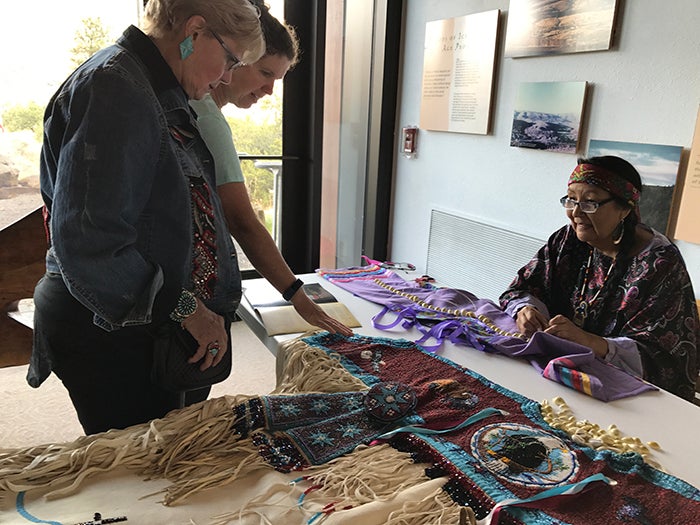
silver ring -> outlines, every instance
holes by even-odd
[[[210,343],[207,345],[207,350],[212,357],[214,357],[218,354],[219,350],[219,341],[215,341]]]

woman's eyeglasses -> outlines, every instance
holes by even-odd
[[[222,39],[213,29],[209,28],[209,30],[214,37],[219,43],[225,52],[226,58],[226,62],[225,71],[232,71],[236,69],[245,65],[242,61],[233,54]]]
[[[568,210],[572,210],[578,205],[581,211],[588,214],[591,214],[596,212],[600,206],[601,206],[616,199],[613,197],[599,201],[590,200],[582,201],[577,201],[567,196],[563,196],[560,200],[561,205]]]

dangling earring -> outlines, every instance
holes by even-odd
[[[625,231],[624,224],[624,220],[625,219],[621,220],[619,225],[618,228],[620,231],[618,237],[612,240],[615,245],[619,245],[623,239],[624,235],[624,229]]]
[[[181,59],[184,60],[192,54],[194,50],[193,39],[191,35],[183,40],[179,45]]]

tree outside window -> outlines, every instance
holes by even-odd
[[[25,24],[9,24],[0,34],[0,121],[0,229],[8,226],[42,205],[39,187],[39,162],[43,130],[43,114],[50,98],[69,74],[97,51],[113,43],[129,24],[137,24],[140,0],[125,2],[95,2],[91,0],[68,0],[48,3],[28,0],[3,4],[3,12],[9,19],[32,20],[32,33],[28,35]],[[239,110],[232,105],[224,109],[239,153],[254,156],[282,155],[282,97],[280,84],[272,96],[263,99],[249,110]],[[275,181],[272,170],[256,168],[253,161],[243,161],[242,167],[251,201],[268,228],[272,232]],[[268,0],[274,15],[283,18],[283,0]],[[41,17],[34,16],[39,8],[43,12]],[[23,51],[15,52],[20,41]],[[40,40],[31,35],[41,35]]]
[[[136,2],[97,2],[85,0],[70,0],[52,3],[29,1],[3,4],[3,15],[12,20],[31,20],[31,24],[9,24],[0,34],[0,166],[0,228],[7,227],[42,205],[39,187],[39,162],[43,133],[43,115],[49,99],[71,71],[100,49],[112,43],[128,25],[137,21],[138,9]],[[42,16],[36,16],[39,9]]]

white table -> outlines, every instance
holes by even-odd
[[[700,407],[662,390],[606,403],[544,378],[528,362],[499,355],[484,353],[465,346],[457,346],[446,341],[438,354],[474,371],[501,385],[536,401],[551,400],[558,396],[564,398],[578,420],[586,419],[603,427],[614,424],[627,436],[639,437],[643,441],[657,441],[663,449],[653,453],[667,472],[700,488],[700,454],[697,449],[697,440],[700,435]],[[355,296],[314,274],[306,274],[299,277],[305,282],[319,282],[349,308],[363,326],[354,330],[356,334],[379,337],[393,337],[416,341],[422,335],[414,328],[409,331],[399,328],[388,331],[379,330],[373,327],[371,321],[372,316],[381,310],[380,306]],[[237,312],[267,347],[275,354],[281,343],[300,334],[268,337],[259,318],[244,297]],[[244,280],[244,288],[252,293],[272,286],[265,279]]]

